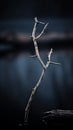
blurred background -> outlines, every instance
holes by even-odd
[[[46,63],[47,59],[47,52],[50,51],[50,48],[53,47],[53,53],[51,59],[53,61],[58,62],[62,64],[61,66],[51,65],[50,65],[44,78],[38,90],[35,95],[30,109],[29,118],[29,122],[32,122],[39,123],[42,118],[44,112],[49,110],[56,109],[68,109],[72,110],[73,108],[73,36],[73,1],[71,0],[37,0],[14,0],[2,0],[0,3],[0,121],[5,124],[18,124],[23,122],[24,118],[24,110],[32,90],[32,89],[38,80],[41,74],[42,70],[36,58],[31,58],[27,55],[33,55],[34,49],[35,48],[31,47],[31,43],[30,41],[28,47],[24,47],[27,49],[19,49],[15,46],[18,46],[18,41],[16,45],[14,41],[12,46],[12,43],[8,41],[8,45],[6,40],[5,39],[1,39],[3,35],[2,34],[6,36],[15,34],[19,33],[20,34],[27,35],[29,38],[31,35],[34,23],[34,17],[37,16],[40,21],[44,21],[45,23],[49,22],[49,25],[45,32],[45,36],[50,36],[49,40],[45,39],[43,44],[39,42],[40,50],[41,55],[44,62]],[[42,30],[43,26],[39,25],[38,33]],[[18,53],[17,54],[15,53],[18,49]],[[10,51],[11,52],[12,50],[13,54],[11,55]],[[23,55],[19,55],[23,52]],[[43,48],[42,50],[42,45],[44,46]],[[56,33],[56,37],[55,39],[55,35]],[[26,44],[23,45],[26,46]],[[8,53],[8,55],[5,54]],[[59,33],[59,38],[58,36]],[[21,47],[21,42],[20,45]]]

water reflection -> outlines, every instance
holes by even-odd
[[[73,56],[72,52],[58,51],[60,52],[54,52],[52,58],[53,61],[59,62],[63,65],[62,66],[58,66],[50,65],[44,78],[36,94],[35,95],[31,108],[31,112],[38,116],[43,112],[46,110],[50,109],[57,108],[73,109],[73,101],[72,103],[73,95],[73,70],[72,68],[73,62],[72,58]],[[24,111],[25,106],[27,102],[32,89],[38,80],[42,70],[36,58],[28,58],[20,57],[11,61],[5,60],[0,60],[0,96],[1,100],[0,104],[1,108],[0,109],[2,110],[3,106],[6,110],[9,106],[10,109],[14,109],[14,111],[19,111],[19,109],[22,111]],[[42,56],[44,60],[45,63],[47,59],[46,59],[44,54],[42,54]],[[39,114],[36,114],[37,113]]]

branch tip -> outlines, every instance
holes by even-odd
[[[53,53],[53,49],[51,48],[50,52],[48,54],[48,59],[50,62],[51,54]]]
[[[38,22],[38,20],[36,16],[34,19],[37,24]]]

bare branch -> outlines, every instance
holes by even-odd
[[[51,60],[50,64],[61,65],[61,63],[52,62]]]
[[[51,54],[53,53],[53,49],[51,47],[50,53],[48,53],[48,59],[50,62]]]
[[[37,18],[35,18],[35,22],[32,33],[32,37],[35,49],[36,57],[37,55],[38,60],[40,63],[43,69],[44,68],[45,70],[45,65],[40,56],[38,46],[36,40],[36,36],[35,36],[37,24],[38,22]]]
[[[37,17],[34,18],[36,23],[45,24],[44,22],[38,21]]]
[[[43,69],[42,73],[37,83],[33,89],[29,98],[27,105],[25,109],[25,112],[24,123],[27,123],[28,120],[29,110],[33,97],[39,86],[45,74],[45,70]]]
[[[40,38],[44,32],[48,25],[48,22],[44,27],[40,34],[36,37],[36,39]]]
[[[35,49],[35,52],[37,59],[41,65],[42,69],[43,69],[40,77],[38,81],[34,87],[29,98],[28,102],[26,106],[25,111],[24,123],[26,123],[28,120],[29,109],[32,101],[33,97],[35,94],[41,82],[44,77],[46,71],[50,63],[54,64],[58,64],[60,63],[51,62],[50,58],[51,60],[52,48],[50,51],[48,55],[48,60],[46,64],[46,66],[44,63],[41,58],[38,47],[37,42],[36,40],[40,37],[41,37],[44,32],[44,31],[46,28],[48,24],[45,25],[42,31],[37,37],[35,36],[37,24],[40,23],[42,24],[42,22],[39,22],[37,19],[37,17],[35,17],[35,22],[32,33],[32,37]]]

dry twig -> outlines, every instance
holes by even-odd
[[[32,33],[32,37],[35,49],[35,51],[36,57],[39,62],[40,63],[42,68],[42,72],[40,77],[38,81],[34,87],[32,91],[27,104],[25,110],[24,122],[25,124],[28,120],[29,109],[34,95],[35,95],[35,93],[37,90],[43,78],[48,67],[50,63],[53,64],[58,64],[60,63],[51,62],[51,60],[52,48],[48,54],[48,59],[46,64],[45,65],[41,58],[38,47],[37,43],[37,39],[41,37],[45,30],[48,25],[48,23],[46,24],[42,22],[39,22],[35,16],[35,22]],[[43,29],[39,35],[37,37],[36,35],[36,31],[38,23],[41,24],[45,24],[44,28]]]

